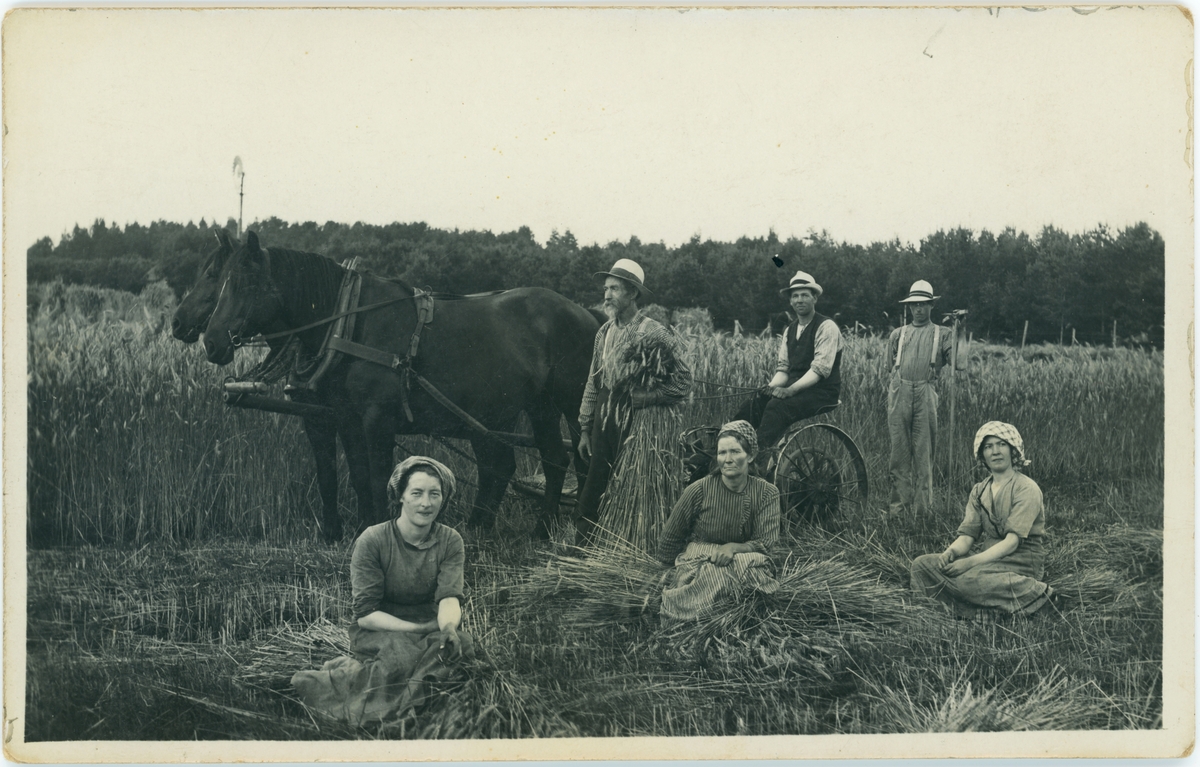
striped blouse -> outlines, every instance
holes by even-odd
[[[749,543],[756,552],[767,554],[778,541],[780,522],[780,505],[778,488],[760,478],[751,476],[743,492],[735,493],[724,484],[720,475],[711,475],[688,486],[676,503],[663,529],[656,557],[665,564],[672,564],[688,543],[693,541],[719,544],[734,543]]]

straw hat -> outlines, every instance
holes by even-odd
[[[644,285],[644,272],[641,266],[631,259],[622,258],[616,261],[611,269],[606,272],[598,272],[593,276],[612,276],[626,281],[634,285],[638,289],[639,294],[652,295],[651,291]]]
[[[823,292],[822,287],[816,283],[813,277],[808,273],[801,271],[797,271],[790,281],[788,286],[779,291],[781,295],[789,295],[792,290],[803,288],[813,290],[818,298]]]
[[[911,285],[909,296],[899,302],[902,303],[913,303],[928,302],[936,300],[941,297],[933,295],[933,290],[931,285],[928,281],[922,280],[918,280]]]

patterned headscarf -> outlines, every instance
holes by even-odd
[[[721,437],[729,435],[734,435],[740,437],[746,443],[748,454],[756,454],[758,451],[758,443],[756,431],[750,423],[744,420],[739,420],[725,423],[720,429],[717,436],[718,442]]]
[[[989,421],[979,428],[974,439],[974,455],[980,459],[980,451],[983,441],[989,436],[994,436],[1005,441],[1016,453],[1013,457],[1013,466],[1018,468],[1029,464],[1029,461],[1025,460],[1025,451],[1022,438],[1016,427],[1010,424],[998,421]]]
[[[456,480],[452,471],[442,463],[432,458],[424,456],[411,456],[396,466],[389,480],[387,488],[388,499],[390,504],[399,504],[407,482],[407,476],[416,470],[421,470],[438,478],[441,484],[443,499],[441,510],[443,511],[450,505],[456,490]]]

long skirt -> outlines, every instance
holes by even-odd
[[[663,590],[660,615],[665,626],[671,626],[703,617],[753,591],[773,594],[778,588],[778,583],[773,576],[773,568],[770,560],[760,552],[736,554],[728,566],[719,566],[707,560],[719,548],[717,544],[694,542],[688,544],[684,552],[676,558],[674,581]]]
[[[1054,591],[1043,581],[1043,558],[1041,554],[1019,550],[1000,560],[977,566],[958,576],[948,577],[941,572],[938,563],[939,554],[929,554],[918,557],[911,566],[912,589],[948,604],[957,616],[971,617],[981,609],[992,609],[1011,614],[1032,614],[1044,606]]]
[[[299,671],[293,675],[291,683],[307,706],[335,719],[359,725],[383,720],[421,706],[428,696],[432,682],[450,677],[456,662],[446,663],[440,659],[441,631],[427,633],[360,630],[353,632],[352,647],[355,657],[342,656],[326,662],[320,670]],[[471,636],[459,631],[462,647],[461,658],[470,658],[475,653]]]

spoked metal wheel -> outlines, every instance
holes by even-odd
[[[816,423],[794,428],[783,438],[776,460],[772,479],[780,491],[783,517],[791,524],[804,523],[824,524],[853,509],[865,505],[869,490],[866,467],[860,450],[849,435],[832,424]]]

